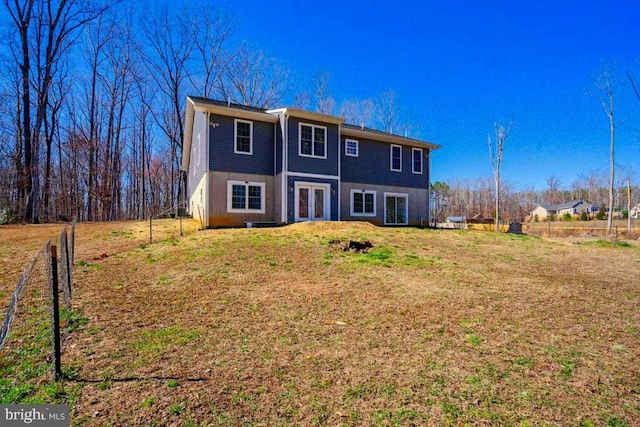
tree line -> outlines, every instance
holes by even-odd
[[[186,95],[202,96],[260,108],[274,107],[294,89],[289,71],[277,60],[261,50],[233,38],[237,27],[232,15],[210,4],[202,5],[197,14],[160,7],[139,12],[126,3],[106,0],[3,0],[2,21],[6,46],[0,53],[0,98],[0,221],[45,222],[75,218],[81,221],[139,219],[162,212],[184,201],[186,196],[186,177],[180,170],[183,142]],[[372,127],[391,132],[410,132],[410,128],[402,125],[398,98],[392,90],[370,100],[347,100],[339,108],[331,95],[329,73],[319,71],[309,91],[297,93],[294,106],[328,114],[344,114],[350,123]]]
[[[546,179],[546,188],[537,191],[532,187],[519,189],[510,181],[502,179],[500,183],[499,208],[500,218],[507,221],[521,222],[533,218],[528,218],[531,212],[539,205],[556,205],[567,202],[585,200],[608,211],[609,191],[607,174],[597,169],[578,174],[573,182],[564,184],[554,174]],[[475,179],[455,180],[449,182],[437,181],[431,185],[433,215],[436,222],[444,222],[449,216],[463,216],[469,219],[479,214],[488,219],[495,218],[496,207],[495,202],[495,185],[494,176]],[[614,187],[613,211],[622,216],[627,207],[627,193],[631,190],[631,207],[640,202],[640,186],[633,184],[633,171],[629,168],[618,168],[618,178]]]

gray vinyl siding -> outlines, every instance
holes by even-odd
[[[330,217],[331,222],[339,220],[338,203],[338,180],[325,179],[305,178],[289,176],[287,180],[287,223],[295,223],[295,183],[297,182],[331,184],[330,201],[330,208],[331,212]]]
[[[196,111],[194,115],[191,150],[191,154],[189,166],[188,185],[188,198],[192,197],[206,170],[206,139],[207,113]]]
[[[280,120],[279,122],[274,125],[276,128],[276,138],[275,145],[276,143],[275,152],[276,158],[275,171],[275,175],[280,174],[283,170],[283,160],[282,156],[283,152],[282,142],[283,140],[283,136],[282,132],[284,128],[281,122],[284,119],[282,115],[279,115]]]
[[[287,146],[288,158],[288,172],[295,172],[336,176],[339,174],[338,165],[339,146],[338,141],[338,126],[329,124],[290,117],[288,120],[288,142]],[[326,142],[327,146],[327,159],[319,158],[305,157],[299,155],[299,123],[322,126],[327,128]]]
[[[266,122],[253,121],[253,146],[251,155],[233,153],[235,149],[234,130],[234,117],[211,115],[210,122],[217,123],[216,127],[210,127],[210,143],[209,160],[210,170],[226,172],[274,176],[274,124]]]
[[[341,141],[341,181],[396,187],[415,188],[427,188],[429,184],[429,152],[428,148],[423,148],[423,174],[412,173],[412,146],[402,146],[402,172],[390,170],[390,163],[391,143],[342,136]],[[359,153],[358,157],[345,156],[345,139],[358,139]]]

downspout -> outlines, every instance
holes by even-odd
[[[337,205],[337,218],[339,222],[341,219],[341,158],[342,154],[341,133],[341,124],[338,124],[338,144],[337,151],[338,163],[338,167],[337,198],[338,196]]]
[[[429,227],[431,224],[431,188],[430,177],[431,167],[430,156],[431,150],[427,148],[427,211],[426,209],[427,217],[427,226]]]
[[[206,129],[205,152],[205,196],[204,216],[205,214],[204,222],[205,228],[209,228],[210,224],[209,225],[210,202],[211,197],[209,189],[210,185],[209,186],[210,175],[209,177],[210,167],[210,160],[209,156],[211,140],[210,139],[210,133],[211,129],[210,118],[211,113],[207,111],[205,118]]]
[[[288,116],[286,110],[282,115],[282,124],[283,128],[282,137],[283,141],[282,142],[282,189],[281,214],[281,223],[287,223],[287,203],[288,193],[287,180],[288,164],[287,160],[288,158],[287,154],[288,138]]]
[[[276,197],[275,190],[275,178],[277,171],[277,124],[274,124],[274,132],[273,136],[274,140],[274,170],[273,168],[274,183],[272,191],[274,191],[274,202],[275,200],[275,195]],[[275,220],[276,218],[275,213],[274,211],[274,215],[273,219]]]

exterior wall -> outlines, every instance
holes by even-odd
[[[282,204],[283,200],[282,193],[282,183],[283,173],[276,175],[273,179],[273,201],[274,217],[274,221],[278,223],[283,223],[282,212],[283,207]]]
[[[188,208],[193,218],[199,220],[202,226],[206,226],[204,219],[206,212],[205,204],[207,199],[206,191],[207,173],[203,173],[199,182],[195,183],[194,188],[195,188],[189,199],[189,204]]]
[[[274,177],[262,175],[216,172],[208,172],[209,180],[209,196],[208,205],[209,209],[208,224],[209,227],[224,227],[228,226],[239,227],[244,227],[246,221],[261,222],[259,221],[269,222],[278,221],[274,216]],[[234,181],[266,183],[265,192],[265,214],[251,213],[229,213],[227,210],[227,181]]]
[[[338,134],[338,126],[324,123],[289,117],[287,123],[288,137],[287,152],[288,160],[287,171],[292,172],[337,176],[339,172],[338,167]],[[327,159],[319,158],[305,157],[299,155],[299,124],[302,123],[322,126],[327,128],[326,142],[327,146]]]
[[[217,123],[215,127],[210,126],[209,137],[210,142],[209,159],[209,170],[245,174],[264,175],[274,175],[274,127],[274,123],[253,121],[253,143],[251,155],[234,153],[235,145],[234,134],[235,130],[234,117],[212,115],[210,117],[210,122]]]
[[[194,118],[191,151],[191,160],[189,165],[188,180],[188,194],[189,198],[195,195],[202,179],[207,168],[206,160],[207,114],[203,112],[195,111]]]
[[[429,222],[428,219],[428,190],[424,188],[401,187],[393,186],[356,183],[341,181],[341,195],[340,220],[347,221],[367,221],[380,226],[384,226],[385,212],[385,206],[384,193],[403,193],[408,195],[408,225],[413,226],[427,226]],[[351,189],[361,190],[372,191],[376,191],[376,216],[351,216]]]
[[[292,176],[288,176],[287,181],[287,223],[295,223],[295,186],[296,182],[314,183],[323,184],[331,184],[331,190],[329,195],[330,205],[330,220],[335,221],[339,220],[338,203],[338,181],[330,179],[305,178]]]
[[[539,220],[543,220],[546,219],[549,214],[549,213],[544,207],[540,206],[537,207],[531,213],[531,217],[534,218],[536,214],[537,215],[538,215]],[[555,214],[555,211],[550,212],[554,214]]]
[[[591,213],[591,204],[589,203],[583,202],[574,207],[565,208],[561,209],[558,210],[558,215],[563,215],[566,213],[573,214],[571,215],[577,214],[581,214],[582,212]]]
[[[402,146],[402,172],[391,171],[391,144],[384,142],[342,136],[340,145],[341,165],[341,180],[347,182],[356,182],[379,185],[414,188],[429,188],[429,149],[423,147],[422,174],[412,173],[412,146]],[[345,156],[345,139],[353,139],[358,141],[359,151],[358,157]]]

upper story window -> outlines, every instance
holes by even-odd
[[[357,140],[346,139],[345,142],[345,154],[346,156],[357,157],[359,156],[359,145]]]
[[[412,172],[416,174],[422,174],[423,172],[423,150],[419,148],[413,148],[412,151]]]
[[[252,154],[253,136],[253,122],[239,119],[235,119],[234,123],[235,123],[234,133],[235,145],[234,152],[238,154],[245,154],[250,155]]]
[[[390,167],[392,171],[402,171],[402,147],[398,145],[391,145],[390,150]]]
[[[327,127],[300,123],[299,128],[299,155],[301,156],[321,158],[327,158],[327,149],[326,145]]]

